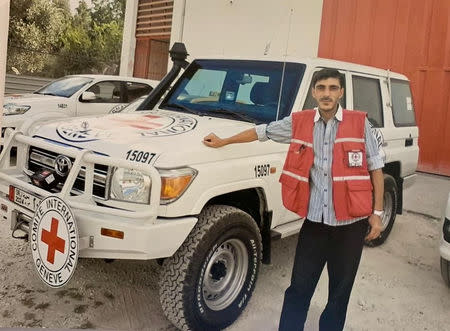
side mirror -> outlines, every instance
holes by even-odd
[[[86,91],[87,92],[83,92],[81,96],[81,100],[84,101],[91,101],[96,99],[96,95],[92,92]]]

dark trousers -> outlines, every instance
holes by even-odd
[[[328,302],[320,318],[319,327],[321,331],[342,330],[344,326],[348,303],[359,264],[365,237],[368,229],[368,223],[366,219],[352,224],[334,227],[305,220],[299,235],[290,287],[286,290],[284,300],[279,327],[281,331],[303,330],[310,302],[323,269],[326,263],[329,277],[329,285]]]

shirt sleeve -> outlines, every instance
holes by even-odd
[[[371,171],[385,167],[384,166],[384,162],[379,149],[378,144],[371,127],[369,122],[367,118],[365,120],[365,135],[366,155],[368,166],[368,170]]]
[[[266,141],[269,139],[281,143],[290,143],[292,135],[292,119],[291,115],[290,115],[280,120],[276,121],[266,124],[262,124],[255,127],[259,142],[260,141]]]

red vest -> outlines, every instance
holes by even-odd
[[[339,124],[334,144],[332,170],[333,204],[337,221],[369,216],[372,212],[372,186],[367,167],[364,134],[366,112],[343,110],[343,119]],[[282,193],[283,203],[286,208],[302,217],[307,217],[310,193],[309,178],[309,173],[314,161],[313,136],[315,109],[292,113],[292,139],[280,179],[282,186]]]

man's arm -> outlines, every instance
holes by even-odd
[[[373,206],[373,210],[383,211],[384,186],[384,178],[382,170],[384,163],[379,152],[378,145],[367,118],[365,119],[365,139],[367,158],[369,172],[373,188],[374,197]],[[382,228],[382,221],[380,216],[371,214],[368,221],[371,227],[370,231],[366,238],[369,241],[375,239],[380,235]]]
[[[375,169],[377,170],[370,171],[371,183],[372,181],[374,196],[374,200],[373,209],[376,210],[383,210],[384,185],[384,178],[383,173],[381,169]]]
[[[228,138],[219,138],[213,133],[211,133],[204,138],[203,143],[207,146],[215,148],[221,147],[229,144],[251,142],[257,140],[262,142],[269,139],[276,142],[283,143],[290,143],[292,134],[292,116],[287,116],[280,120],[265,124],[258,125],[254,128],[249,129]]]
[[[215,148],[222,147],[229,144],[236,143],[240,143],[251,142],[259,139],[258,138],[255,128],[251,128],[235,135],[227,138],[220,138],[213,133],[211,133],[204,138],[203,143],[207,146]]]
[[[374,195],[373,210],[383,210],[384,183],[384,177],[381,169],[377,169],[369,172],[372,181]],[[373,214],[370,215],[368,220],[371,228],[368,234],[365,239],[368,241],[375,239],[380,236],[382,229],[382,221],[380,216]]]

